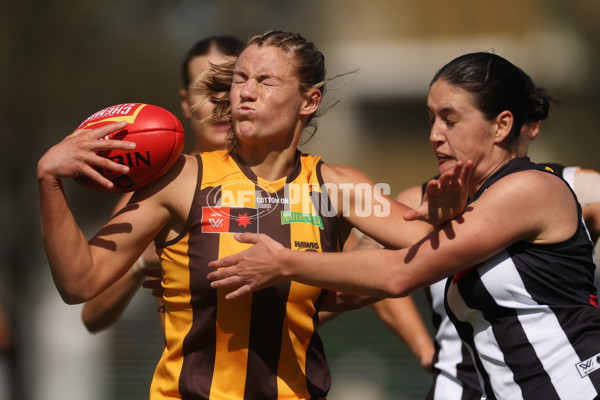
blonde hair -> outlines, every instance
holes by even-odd
[[[267,46],[275,47],[292,56],[295,61],[295,68],[301,90],[318,89],[324,97],[326,90],[326,84],[330,79],[326,79],[325,58],[315,45],[298,34],[281,31],[269,31],[261,35],[256,35],[249,40],[245,47],[253,45],[260,47]],[[210,100],[215,106],[213,114],[205,120],[215,121],[225,118],[231,119],[230,91],[232,83],[235,61],[212,66],[208,71],[197,78],[192,85],[201,96],[199,101],[193,105],[193,110]],[[308,118],[305,128],[313,129],[308,139],[312,138],[318,129],[315,119],[323,114],[319,108],[315,113]],[[227,134],[227,139],[231,141],[228,146],[229,153],[233,154],[239,146],[239,142],[231,125]],[[333,107],[336,103],[327,107],[327,109]],[[332,78],[333,79],[346,74],[342,74]]]

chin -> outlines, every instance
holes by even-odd
[[[440,174],[442,174],[455,168],[456,162],[455,160],[449,160],[443,162],[438,165],[438,170]]]

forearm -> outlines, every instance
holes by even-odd
[[[85,303],[82,312],[82,320],[88,330],[93,333],[107,328],[114,324],[119,318],[139,288],[144,279],[144,275],[139,271],[132,268],[122,277],[107,289],[91,300]]]
[[[419,360],[423,368],[430,370],[435,349],[429,333],[413,300],[409,295],[405,297],[385,299],[373,305],[373,309],[380,319],[395,333],[403,340],[413,353]]]
[[[341,313],[339,312],[323,311],[319,311],[319,327],[321,327],[336,317]]]
[[[88,295],[90,275],[93,265],[90,248],[86,239],[76,222],[68,206],[61,181],[47,176],[40,176],[38,180],[40,203],[42,238],[54,281],[64,301],[68,303],[78,303],[84,301]]]
[[[339,253],[309,253],[283,249],[280,254],[282,267],[281,272],[284,278],[319,287],[351,294],[381,298],[407,295],[416,288],[411,287],[409,279],[402,279],[401,269],[398,263],[397,251],[372,249]]]
[[[364,296],[349,294],[338,292],[331,292],[323,304],[321,311],[338,312],[344,312],[359,309],[377,302],[382,299],[380,297]]]

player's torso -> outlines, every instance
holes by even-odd
[[[567,241],[552,245],[535,245],[524,242],[517,243],[483,263],[454,276],[447,283],[446,308],[461,337],[474,354],[476,365],[483,378],[487,393],[493,393],[499,398],[570,398],[593,398],[596,392],[590,379],[592,375],[598,385],[598,372],[592,374],[583,363],[590,357],[600,354],[600,329],[600,311],[594,306],[593,265],[587,233],[582,222],[575,235]]]
[[[248,167],[221,152],[203,154],[200,169],[201,178],[186,231],[162,250],[164,296],[166,304],[165,332],[167,348],[155,375],[154,389],[172,387],[168,390],[206,398],[222,399],[233,398],[305,398],[324,396],[329,386],[329,375],[320,340],[316,332],[316,314],[327,293],[322,289],[292,282],[283,283],[234,301],[224,300],[225,292],[212,290],[206,277],[210,271],[206,263],[224,256],[242,251],[249,246],[236,241],[232,235],[237,232],[265,233],[286,247],[302,251],[338,251],[338,230],[337,217],[327,212],[327,199],[320,196],[321,184],[317,158],[297,155],[295,168],[288,176],[274,182],[268,182],[256,177]]]

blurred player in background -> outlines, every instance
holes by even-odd
[[[212,112],[215,106],[209,101],[192,111],[192,106],[196,101],[198,96],[194,94],[190,86],[195,79],[210,68],[210,64],[218,64],[235,60],[244,46],[243,42],[234,37],[228,36],[212,36],[199,41],[187,52],[183,61],[181,70],[183,87],[179,91],[183,115],[190,121],[193,135],[186,135],[187,140],[192,139],[194,146],[190,154],[198,154],[205,151],[212,151],[225,148],[227,144],[226,134],[230,125],[227,120],[212,122],[204,121]],[[117,321],[146,277],[161,278],[160,264],[152,243],[125,275],[102,293],[85,304],[82,311],[82,319],[89,332],[97,332],[107,328]],[[153,290],[153,294],[157,297],[162,297],[162,291],[160,285],[160,279],[148,279],[144,285]],[[115,213],[127,204],[133,194],[129,193],[121,197],[115,208]]]

